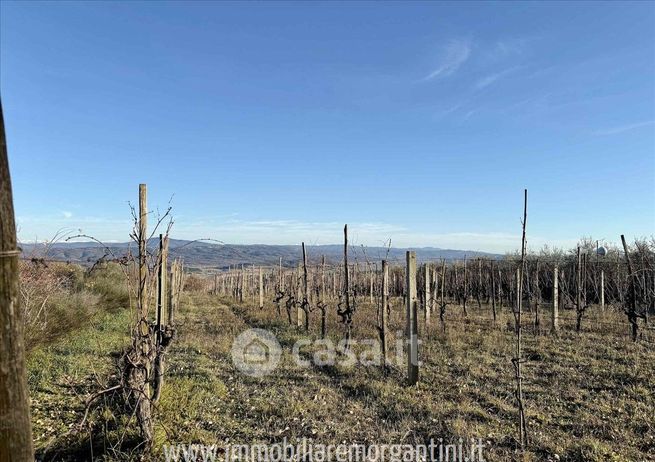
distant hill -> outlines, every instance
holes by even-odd
[[[258,265],[267,266],[278,265],[281,257],[283,266],[290,267],[297,265],[302,257],[301,245],[249,245],[217,244],[200,241],[191,241],[171,239],[169,245],[171,257],[182,257],[187,268],[204,269],[226,269],[230,266],[247,265]],[[87,266],[91,265],[102,257],[108,258],[123,257],[130,250],[136,254],[136,247],[134,243],[109,243],[104,246],[94,242],[74,242],[69,243],[54,243],[47,248],[42,244],[22,243],[23,257],[34,257],[73,262]],[[415,250],[419,261],[454,260],[479,257],[497,258],[501,255],[484,252],[427,247],[421,248],[394,248],[353,246],[349,248],[349,260],[353,262],[378,261],[386,258],[391,262],[403,263],[406,250]],[[318,263],[324,254],[327,262],[333,264],[343,260],[343,245],[306,246],[310,263]],[[155,252],[158,247],[158,240],[153,239],[148,242],[149,250]]]

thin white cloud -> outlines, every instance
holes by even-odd
[[[442,54],[438,67],[421,80],[423,81],[427,81],[448,76],[453,74],[469,59],[471,52],[471,47],[469,42],[464,40],[453,40],[443,47]]]
[[[68,211],[62,211],[62,216],[67,219],[72,218],[73,214],[72,212]]]
[[[497,41],[494,46],[492,52],[493,56],[501,58],[511,55],[523,54],[527,50],[530,39],[523,37],[518,37],[514,38],[508,38],[502,39]]]
[[[613,135],[623,133],[635,129],[653,125],[655,124],[655,119],[653,120],[643,121],[641,122],[612,127],[607,129],[597,130],[594,134],[603,136],[608,135]]]
[[[510,68],[509,68],[499,72],[488,75],[477,81],[474,86],[475,90],[480,90],[485,88],[491,85],[500,79],[501,79],[514,72],[519,69],[519,66],[515,66]]]

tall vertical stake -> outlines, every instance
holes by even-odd
[[[559,304],[559,270],[558,266],[555,266],[553,272],[553,288],[552,315],[552,331],[557,332],[559,328]]]
[[[161,339],[161,327],[163,323],[163,319],[166,309],[166,302],[167,262],[168,238],[161,233],[159,236],[159,258],[157,304],[157,312],[156,321],[157,343],[159,346]]]
[[[430,289],[430,268],[429,263],[425,262],[425,285],[424,289],[425,311],[425,322],[426,328],[430,325],[431,305],[432,303]]]
[[[24,311],[20,305],[20,290],[18,260],[20,252],[17,248],[16,228],[5,131],[2,108],[0,103],[0,417],[0,460],[22,462],[34,461],[34,457],[25,361],[25,350],[23,336]]]
[[[139,233],[138,237],[139,243],[139,276],[138,299],[138,324],[141,330],[141,335],[148,335],[147,310],[147,285],[148,273],[146,257],[147,259],[147,188],[146,184],[139,184]]]
[[[496,284],[494,268],[494,260],[491,260],[491,275],[492,303],[492,307],[493,321],[495,324],[497,319],[496,300]]]
[[[350,296],[349,277],[348,254],[348,230],[347,223],[344,227],[344,292],[346,306],[345,309],[350,314]],[[346,345],[345,349],[348,350],[350,346],[351,330],[351,319],[347,317],[346,326]]]
[[[382,260],[382,288],[380,312],[380,338],[381,342],[382,364],[383,370],[387,365],[387,347],[386,343],[387,323],[387,314],[389,277],[388,265],[386,260]]]
[[[260,267],[259,265],[259,308],[263,310],[264,304],[263,281],[262,269],[261,265]]]
[[[516,355],[514,361],[517,384],[516,396],[518,401],[519,421],[519,437],[521,449],[525,448],[528,439],[527,434],[527,422],[525,416],[522,387],[522,327],[521,323],[523,292],[523,284],[525,268],[526,248],[527,205],[528,199],[528,192],[526,188],[524,191],[524,210],[522,224],[522,241],[521,262],[518,273],[517,298],[517,307],[516,330],[517,341],[516,346]]]
[[[415,385],[418,381],[419,376],[418,355],[418,335],[417,312],[417,295],[416,272],[416,255],[414,251],[407,251],[406,256],[406,265],[407,269],[406,278],[406,335],[408,347],[407,365],[408,369],[408,381],[409,385]]]
[[[605,285],[604,270],[601,270],[600,279],[600,294],[601,310],[603,310],[604,312],[605,306]]]

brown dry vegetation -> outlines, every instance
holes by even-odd
[[[407,387],[401,369],[385,374],[376,366],[299,368],[290,357],[293,343],[306,334],[277,315],[270,300],[261,312],[250,299],[242,304],[200,291],[184,294],[179,315],[179,337],[169,353],[166,383],[156,413],[156,440],[151,458],[161,460],[163,444],[183,443],[230,444],[260,442],[296,441],[305,437],[317,443],[426,443],[430,437],[452,440],[462,437],[482,437],[487,443],[486,459],[500,461],[516,458],[516,406],[513,394],[513,317],[506,307],[493,327],[489,308],[470,307],[468,320],[463,318],[460,307],[449,306],[446,332],[441,332],[437,318],[428,331],[422,326],[421,375],[418,387]],[[524,337],[525,365],[525,393],[531,440],[525,460],[600,461],[630,461],[655,460],[655,355],[650,332],[638,343],[631,343],[624,316],[591,307],[582,334],[573,333],[574,315],[569,311],[563,312],[564,327],[558,336],[527,329]],[[128,341],[129,311],[98,312],[87,326],[32,351],[29,360],[30,389],[37,450],[48,459],[91,459],[91,449],[96,460],[125,460],[139,457],[139,450],[129,446],[136,427],[129,417],[121,413],[111,395],[104,397],[92,412],[85,432],[66,434],[82,417],[85,397],[105,385],[111,384],[115,358]],[[234,337],[251,326],[273,330],[283,347],[283,360],[271,375],[261,378],[244,377],[232,364],[230,350]],[[375,309],[362,299],[355,317],[353,339],[375,338]],[[405,323],[400,299],[394,299],[390,332],[401,330]],[[336,321],[334,302],[329,311],[329,335],[337,343],[344,330]],[[318,314],[313,312],[310,337],[319,336]],[[542,326],[549,325],[544,311]]]

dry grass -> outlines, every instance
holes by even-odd
[[[272,305],[263,310],[200,294],[193,297],[183,315],[185,327],[174,350],[161,418],[169,433],[161,432],[160,442],[249,443],[311,438],[317,443],[426,443],[431,437],[452,440],[462,437],[482,437],[489,443],[488,460],[507,460],[515,456],[516,413],[513,395],[513,372],[510,360],[514,341],[509,314],[504,311],[496,327],[491,326],[485,306],[482,313],[470,310],[472,320],[465,322],[457,308],[452,309],[445,334],[434,321],[431,330],[423,332],[421,384],[414,388],[406,387],[400,370],[384,375],[377,366],[299,368],[291,359],[291,344],[306,334],[277,316]],[[633,344],[619,329],[607,335],[607,326],[592,326],[592,320],[618,323],[613,314],[589,313],[590,331],[578,335],[567,330],[556,337],[542,333],[525,335],[527,411],[532,440],[525,460],[644,460],[655,458],[655,375],[652,368],[655,356],[650,343]],[[272,375],[259,379],[244,377],[231,365],[230,350],[233,337],[250,326],[273,330],[284,349],[283,361]],[[363,305],[356,315],[354,338],[374,337],[374,308]],[[330,331],[335,344],[340,338],[342,329],[331,312]],[[399,300],[395,301],[392,330],[402,329]],[[318,336],[318,315],[313,313],[311,337]]]
[[[178,338],[167,359],[167,379],[157,411],[156,442],[151,458],[161,460],[163,444],[186,443],[226,444],[291,441],[307,438],[317,443],[424,443],[431,437],[452,440],[461,437],[482,437],[487,443],[486,460],[501,461],[516,459],[516,409],[513,394],[511,313],[503,311],[495,327],[490,322],[488,309],[469,308],[469,320],[464,320],[458,307],[449,308],[446,333],[441,331],[436,318],[429,330],[422,333],[420,385],[407,388],[401,369],[385,374],[376,366],[298,367],[291,359],[291,345],[306,333],[287,323],[285,311],[279,318],[271,304],[261,311],[251,303],[237,304],[230,300],[198,293],[183,295]],[[567,328],[557,336],[525,329],[525,392],[531,440],[525,460],[600,461],[630,461],[655,460],[655,354],[651,342],[630,343],[621,317],[592,310],[587,316],[586,331],[578,335]],[[78,452],[60,452],[58,458],[89,458],[89,435],[78,435],[74,441],[59,438],[66,426],[80,419],[84,394],[96,377],[107,382],[113,370],[110,354],[124,345],[128,322],[126,314],[99,319],[98,323],[30,356],[30,371],[35,427],[37,434],[64,417],[61,425],[36,442],[41,449],[49,437],[54,437],[53,447],[72,443]],[[283,358],[277,369],[266,377],[252,378],[242,375],[231,363],[230,349],[234,337],[251,326],[273,330],[283,347]],[[126,419],[117,417],[112,402],[105,403],[91,415],[95,459],[116,460],[136,458],[125,437]],[[354,339],[374,338],[375,310],[363,302],[355,316]],[[404,327],[400,301],[395,299],[390,331]],[[329,335],[336,343],[343,333],[330,306]],[[319,315],[314,311],[309,336],[318,338]],[[55,367],[48,367],[47,377],[37,378],[46,361]],[[51,407],[42,405],[46,390]],[[51,416],[55,402],[62,412]],[[75,384],[79,397],[69,390]],[[116,446],[122,436],[125,444]]]

